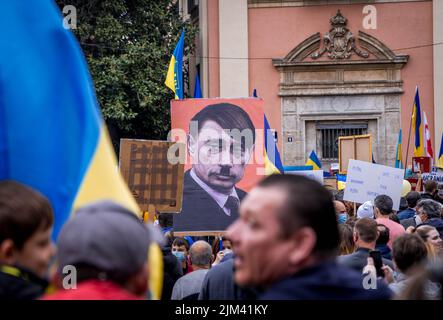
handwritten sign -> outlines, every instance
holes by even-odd
[[[323,170],[299,170],[297,171],[285,171],[285,174],[297,174],[305,176],[309,178],[317,181],[323,185],[324,181],[323,180]]]
[[[443,172],[439,172],[433,171],[435,172],[427,173],[422,174],[422,177],[423,181],[433,180],[439,182],[441,185],[443,182]]]
[[[400,202],[404,170],[357,160],[350,159],[349,162],[347,172],[347,181],[343,200],[361,203],[374,200],[377,195],[384,194],[390,196],[393,201],[393,209],[398,211]]]

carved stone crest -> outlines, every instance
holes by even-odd
[[[368,58],[369,54],[360,50],[356,47],[355,40],[353,35],[346,26],[347,24],[347,19],[341,13],[339,9],[337,13],[334,17],[333,16],[330,20],[332,27],[324,36],[323,41],[324,47],[317,52],[314,53],[310,56],[314,59],[321,57],[327,50],[329,58],[334,60],[343,59],[349,59],[354,51],[358,56],[364,58]]]

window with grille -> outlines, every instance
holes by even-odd
[[[360,135],[367,134],[367,130],[368,126],[367,123],[337,123],[335,124],[317,124],[316,126],[319,145],[322,152],[321,155],[322,160],[327,160],[334,161],[338,160],[338,137],[343,136]]]
[[[199,1],[197,0],[188,0],[188,14],[191,15],[191,19],[194,19],[198,17],[199,10],[198,5],[199,7]]]

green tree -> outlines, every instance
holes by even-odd
[[[114,147],[118,148],[120,138],[165,139],[170,128],[170,100],[174,98],[173,92],[164,85],[165,79],[171,56],[183,27],[186,31],[184,56],[192,52],[197,28],[188,21],[181,21],[176,1],[164,0],[56,0],[61,11],[65,5],[74,5],[77,10],[77,29],[72,30],[79,41],[87,60],[94,83],[98,100],[112,138]]]

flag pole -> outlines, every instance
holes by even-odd
[[[414,104],[411,110],[412,112],[411,111],[410,123],[408,136],[408,140],[406,154],[405,164],[405,168],[404,179],[406,176],[407,167],[408,161],[408,156],[410,140],[410,135],[411,131],[413,114],[414,110]],[[415,97],[418,87],[419,86],[416,86],[416,90],[414,96],[414,100],[415,102]]]

